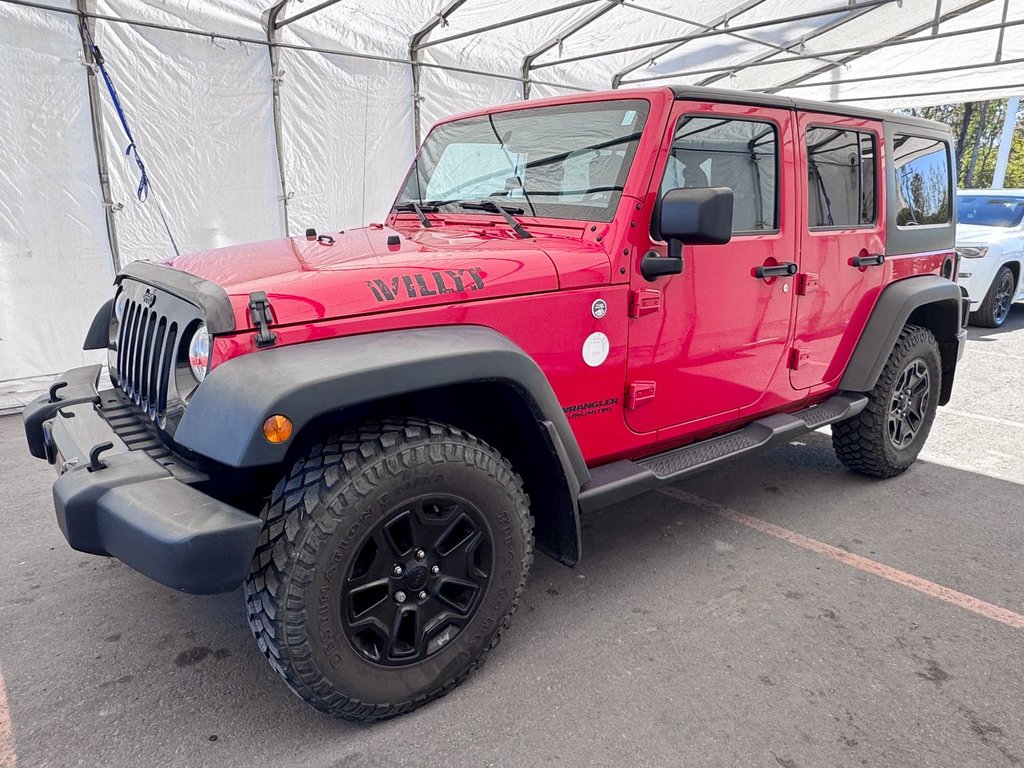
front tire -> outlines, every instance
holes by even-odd
[[[925,328],[908,325],[902,331],[874,388],[868,394],[868,404],[860,414],[832,425],[833,446],[838,459],[852,471],[878,478],[890,478],[903,473],[913,464],[926,441],[936,413],[941,385],[941,360],[937,343],[931,331]]]
[[[447,693],[480,665],[508,625],[521,597],[532,558],[532,520],[520,479],[497,451],[467,433],[440,423],[408,419],[341,436],[314,448],[277,486],[263,515],[265,522],[245,587],[249,623],[263,653],[295,693],[320,711],[349,720],[378,720],[401,714]]]
[[[1012,270],[1007,266],[1002,266],[997,273],[984,299],[977,310],[971,314],[971,323],[976,326],[992,328],[1000,328],[1005,322],[1011,309],[1016,288],[1016,283]]]

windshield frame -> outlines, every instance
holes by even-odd
[[[1024,195],[1013,195],[995,192],[991,193],[971,192],[964,191],[957,194],[957,225],[976,226],[985,226],[1008,230],[1020,228],[1024,222]],[[967,221],[960,218],[964,209],[964,204],[967,198],[985,200],[987,205],[990,201],[1011,202],[1019,205],[1019,215],[1014,223],[1006,225]]]
[[[641,149],[656,117],[656,106],[647,94],[615,94],[609,98],[591,99],[551,103],[542,101],[455,116],[437,123],[423,141],[404,176],[390,210],[390,216],[406,213],[395,208],[412,200],[429,210],[433,202],[425,193],[422,199],[404,194],[416,174],[425,149],[433,137],[447,126],[468,121],[500,122],[502,118],[511,115],[519,116],[540,110],[570,115],[602,110],[633,109],[637,111],[637,128],[625,138],[629,139],[619,172],[608,202],[604,207],[575,203],[537,203],[538,190],[530,190],[528,175],[523,197],[497,196],[490,198],[504,204],[524,209],[524,213],[515,215],[520,219],[555,220],[581,224],[588,222],[609,222],[613,220],[623,197],[633,196],[629,188],[637,170]],[[481,202],[476,198],[446,200],[438,207],[444,216],[493,216],[493,213],[468,211],[459,207],[459,202]],[[597,148],[608,148],[608,144],[601,144]],[[525,167],[531,168],[528,160]],[[615,143],[623,141],[621,136]]]

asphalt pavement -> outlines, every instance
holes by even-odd
[[[18,417],[0,417],[0,766],[219,766],[292,766],[362,768],[373,766],[759,766],[765,768],[820,768],[838,766],[1016,766],[1024,764],[1024,628],[1021,562],[1024,558],[1024,306],[1017,305],[1003,330],[972,330],[951,403],[940,412],[922,461],[898,479],[880,482],[853,475],[836,462],[827,435],[821,433],[696,477],[668,493],[651,493],[584,519],[584,562],[573,571],[539,556],[514,625],[484,667],[448,696],[405,717],[364,727],[320,716],[292,695],[263,659],[247,629],[241,593],[199,598],[175,593],[115,562],[71,551],[55,524],[50,493],[53,469],[28,455]]]

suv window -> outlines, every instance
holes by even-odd
[[[766,122],[726,118],[682,117],[677,124],[661,188],[661,195],[672,188],[713,187],[730,187],[734,192],[733,233],[769,231],[777,228],[778,195],[777,188],[777,132],[775,126]]]
[[[957,218],[959,224],[969,224],[1008,228],[1020,226],[1024,217],[1024,197],[977,195],[960,195],[958,199]]]
[[[896,187],[898,198],[896,208],[896,224],[901,227],[918,225],[943,224],[950,222],[951,186],[947,143],[941,140],[896,133],[893,140]]]
[[[806,133],[808,172],[808,220],[810,228],[855,227],[873,225],[876,219],[876,161],[875,138],[871,133],[825,127],[809,127]]]

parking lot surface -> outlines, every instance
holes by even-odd
[[[1000,331],[972,329],[950,405],[941,410],[922,460],[902,477],[882,483],[851,474],[835,461],[828,435],[819,433],[584,519],[584,562],[572,571],[539,556],[514,625],[483,668],[447,697],[404,717],[365,727],[319,716],[291,694],[265,662],[248,631],[240,592],[207,598],[177,594],[113,561],[73,552],[55,525],[51,498],[52,468],[28,455],[18,416],[0,420],[0,767],[57,766],[448,766],[751,766],[795,768],[834,766],[1012,766],[1024,764],[1024,642],[1021,564],[1024,560],[1024,306],[1016,306]],[[957,593],[949,600],[907,584],[904,576]]]

